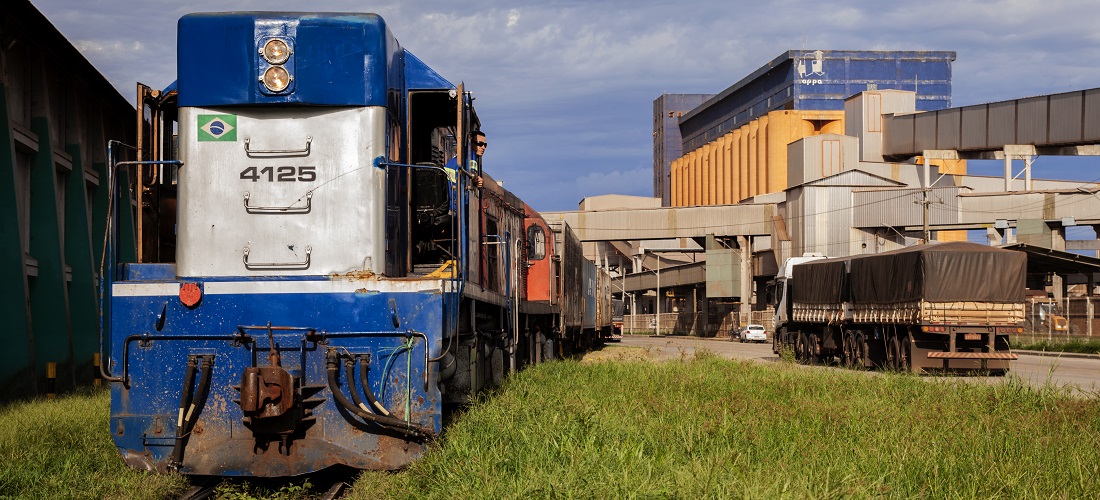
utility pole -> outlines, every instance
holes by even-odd
[[[929,220],[930,210],[929,208],[931,203],[929,193],[931,188],[927,186],[922,189],[922,199],[920,202],[922,206],[922,224],[923,226],[922,239],[924,243],[930,243],[930,233]]]

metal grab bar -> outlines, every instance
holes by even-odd
[[[306,246],[306,257],[304,262],[289,262],[281,263],[277,262],[267,263],[250,263],[248,259],[250,251],[250,246],[245,246],[242,259],[246,268],[252,270],[290,269],[307,269],[310,267],[311,251],[311,246]]]
[[[266,157],[289,156],[308,156],[311,151],[312,135],[307,135],[306,140],[306,144],[303,149],[281,150],[254,150],[250,149],[250,137],[244,138],[244,148],[247,156],[252,157]]]
[[[311,201],[313,193],[312,190],[306,193],[306,203],[304,207],[294,207],[293,205],[284,207],[269,207],[249,206],[250,192],[244,193],[244,206],[247,213],[252,214],[305,214],[311,212]]]

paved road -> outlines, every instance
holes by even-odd
[[[978,382],[995,383],[1017,377],[1037,387],[1048,385],[1071,388],[1086,396],[1100,397],[1100,356],[1077,355],[1045,356],[1020,351],[1020,359],[1015,362],[1008,377],[972,377],[968,379]],[[770,344],[745,344],[718,339],[706,339],[691,337],[653,337],[628,335],[623,338],[621,345],[647,349],[649,357],[665,360],[693,357],[696,349],[706,349],[726,358],[754,360],[762,362],[774,362],[779,359],[772,353]]]

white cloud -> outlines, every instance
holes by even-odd
[[[129,41],[111,40],[107,41],[87,40],[81,40],[72,43],[76,48],[88,58],[90,54],[105,53],[120,53],[129,56],[135,55],[135,53],[144,51],[145,47],[140,41]]]
[[[483,126],[494,135],[487,169],[538,210],[574,209],[581,195],[600,194],[598,188],[633,194],[651,194],[652,102],[662,93],[718,93],[788,49],[923,50],[955,50],[959,57],[953,67],[954,104],[959,105],[1098,86],[1100,72],[1100,36],[1094,26],[1100,15],[1100,3],[1092,0],[929,0],[921,2],[883,2],[879,0],[779,0],[771,2],[624,0],[585,2],[577,0],[490,0],[475,2],[378,0],[368,7],[384,17],[400,43],[446,77],[474,91]],[[222,0],[169,0],[131,1],[31,0],[126,97],[132,94],[135,80],[157,86],[174,81],[176,21],[187,12],[227,10]],[[231,6],[235,10],[302,10],[301,2],[289,0],[242,0]],[[352,13],[364,9],[362,2],[349,0],[315,0],[305,9]]]

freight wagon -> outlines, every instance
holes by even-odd
[[[792,348],[799,362],[810,364],[830,362],[837,358],[843,366],[865,368],[877,367],[918,372],[937,370],[964,371],[981,370],[1003,375],[1017,356],[1009,350],[1008,335],[1018,333],[1024,317],[1026,254],[970,243],[930,243],[879,254],[828,259],[821,256],[808,256],[789,259],[769,287],[775,308],[773,351]]]

